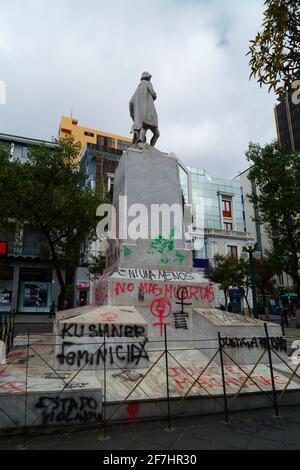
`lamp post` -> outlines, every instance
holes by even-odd
[[[258,311],[257,293],[256,286],[256,278],[255,263],[255,259],[257,259],[261,258],[261,252],[257,250],[258,246],[256,243],[254,247],[251,246],[243,248],[243,253],[245,254],[244,259],[249,259],[249,261],[251,280],[252,295],[253,303],[253,310],[254,318],[257,319],[259,318]]]

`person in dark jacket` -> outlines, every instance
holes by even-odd
[[[56,306],[54,300],[52,300],[50,309],[50,313],[49,318],[55,318],[55,312]]]

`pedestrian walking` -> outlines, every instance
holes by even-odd
[[[55,313],[56,305],[54,301],[55,300],[52,300],[50,308],[50,313],[49,318],[55,318]]]

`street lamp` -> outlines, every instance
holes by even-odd
[[[259,318],[258,311],[257,293],[256,288],[256,282],[255,259],[260,259],[261,257],[261,253],[258,249],[258,245],[256,243],[255,246],[243,247],[243,251],[242,258],[244,259],[248,259],[249,257],[249,261],[251,280],[252,294],[253,304],[253,308],[254,318],[257,319]]]

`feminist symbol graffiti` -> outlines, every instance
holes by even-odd
[[[192,305],[192,303],[183,302],[188,298],[188,289],[184,287],[182,287],[177,290],[176,296],[179,301],[180,302],[176,302],[177,305],[181,305],[181,310],[180,312],[176,312],[173,314],[174,318],[174,322],[173,324],[176,330],[177,329],[188,329],[187,318],[188,320],[188,313],[184,311],[184,307]]]
[[[162,299],[157,299],[152,302],[151,307],[151,311],[152,315],[159,318],[159,322],[153,324],[153,327],[160,327],[160,336],[163,336],[163,329],[165,325],[170,327],[171,323],[166,323],[165,324],[164,319],[170,317],[172,308],[171,304],[169,300],[164,298],[160,298]]]
[[[114,323],[117,318],[117,315],[113,313],[104,313],[106,314],[101,314],[101,320],[107,323]]]

